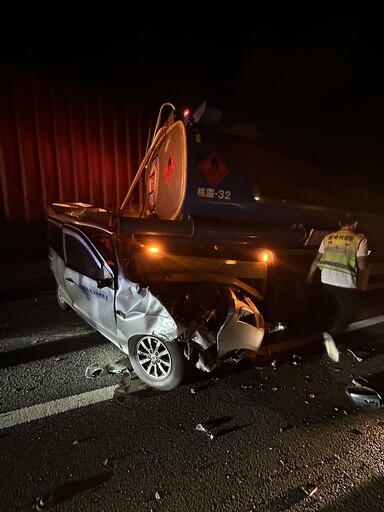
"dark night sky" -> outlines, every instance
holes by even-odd
[[[25,44],[3,48],[0,56],[4,62],[20,65],[76,83],[118,94],[133,103],[138,102],[155,107],[168,100],[180,108],[186,104],[196,107],[205,99],[212,106],[223,110],[225,120],[236,119],[254,123],[263,137],[291,146],[337,157],[367,167],[367,172],[380,173],[384,163],[383,148],[384,81],[383,64],[384,37],[379,2],[364,7],[334,6],[327,12],[326,3],[318,4],[322,11],[310,10],[303,12],[303,7],[282,11],[278,5],[267,12],[259,12],[256,3],[255,12],[227,13],[223,22],[222,13],[208,20],[204,12],[178,23],[170,16],[168,22],[142,24],[133,31],[116,29],[108,34],[95,30],[63,40],[53,40],[46,44]]]

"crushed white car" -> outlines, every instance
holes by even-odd
[[[63,203],[50,205],[48,218],[50,266],[56,280],[58,304],[64,309],[69,306],[83,319],[129,356],[133,369],[141,380],[155,389],[169,390],[178,386],[182,381],[188,366],[193,365],[203,371],[211,371],[227,360],[239,360],[258,350],[264,337],[264,320],[255,304],[260,297],[258,291],[234,276],[234,268],[241,266],[256,268],[257,262],[236,262],[223,258],[211,258],[204,248],[204,255],[180,242],[180,237],[153,236],[150,219],[134,219],[135,230],[128,233],[118,233],[112,229],[113,216],[105,210],[81,203]],[[159,221],[155,220],[157,232],[159,231]]]

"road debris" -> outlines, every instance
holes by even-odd
[[[278,332],[281,331],[286,330],[287,326],[279,322],[278,323],[270,324],[267,327],[267,332],[271,334],[272,333]]]
[[[382,407],[382,400],[380,394],[375,390],[366,386],[349,386],[346,388],[346,392],[349,398],[354,402],[357,407],[364,408],[378,408]]]
[[[124,359],[117,361],[113,363],[108,363],[103,366],[99,365],[98,363],[94,363],[90,365],[86,368],[85,375],[87,378],[91,378],[93,379],[100,376],[101,374],[105,372],[109,374],[120,374],[126,371],[129,371],[130,367],[129,358],[124,358]]]
[[[200,422],[195,428],[195,430],[205,432],[211,440],[214,438],[227,434],[236,430],[241,427],[237,426],[227,426],[234,420],[234,416],[222,416],[224,417],[216,418],[211,420],[207,420],[204,424]]]
[[[200,422],[196,427],[195,429],[198,431],[201,431],[206,433],[210,439],[212,439],[214,438],[214,434],[206,429]]]
[[[116,389],[115,389],[113,398],[121,402],[125,399],[129,392],[130,387],[132,379],[132,375],[130,371],[126,369],[125,369],[121,380],[119,384]]]
[[[309,483],[304,486],[300,488],[303,490],[307,497],[311,497],[312,496],[318,491],[318,487],[315,485],[311,483]]]
[[[86,368],[85,375],[86,378],[91,378],[93,379],[99,376],[103,373],[103,368],[97,363],[93,363]]]
[[[348,347],[347,352],[350,353],[358,362],[362,362],[363,360],[364,359],[360,357],[356,354],[350,349]]]
[[[292,357],[292,363],[295,367],[296,366],[300,363],[301,359],[302,358],[298,355],[294,354]]]

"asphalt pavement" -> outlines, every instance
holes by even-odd
[[[48,255],[29,259],[15,259],[11,261],[0,261],[0,301],[7,301],[19,298],[26,298],[32,296],[37,293],[43,293],[55,290],[55,283],[53,275],[50,269]]]

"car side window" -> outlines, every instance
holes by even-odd
[[[102,279],[104,278],[103,270],[95,255],[88,249],[84,242],[79,236],[68,233],[65,233],[66,264],[70,268],[82,274],[95,280]]]
[[[48,225],[48,236],[49,244],[57,253],[63,260],[64,258],[63,235],[61,225],[51,220]]]

